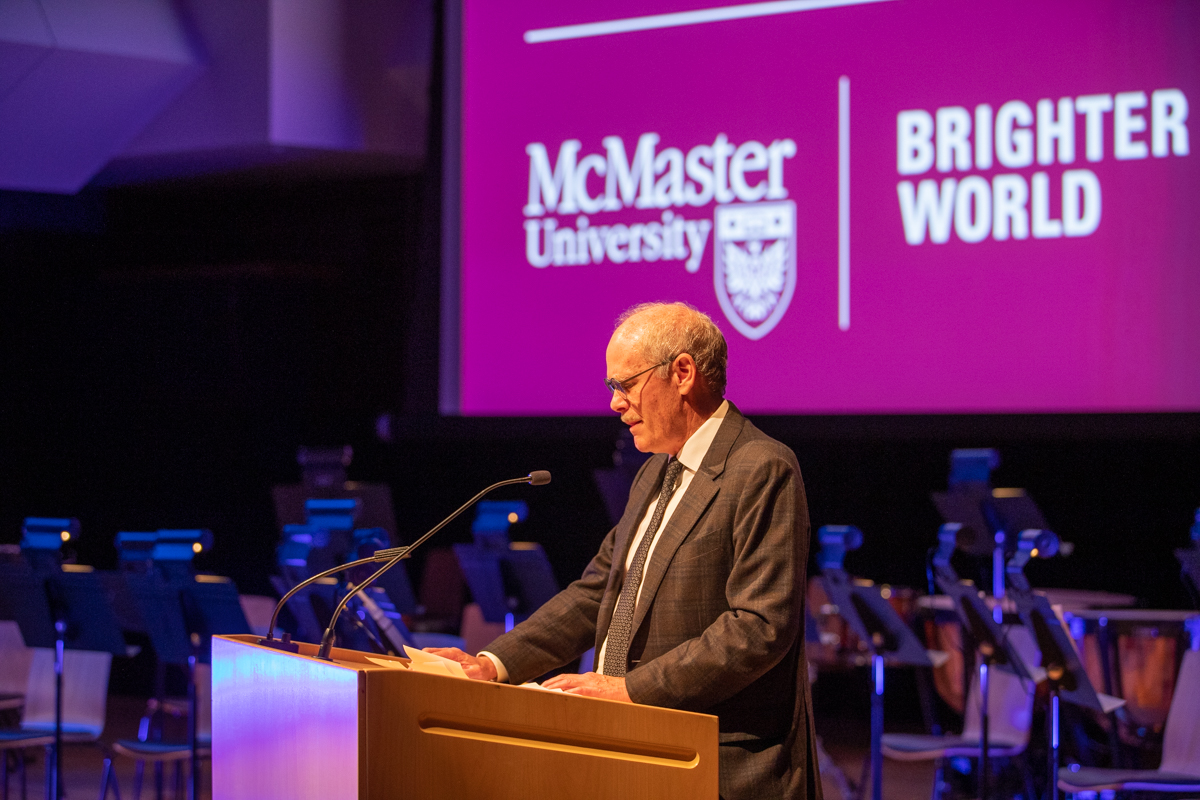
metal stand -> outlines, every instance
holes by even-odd
[[[55,621],[56,640],[55,645],[55,741],[53,747],[53,770],[48,762],[46,768],[46,797],[56,799],[63,798],[62,751],[63,711],[62,705],[63,689],[63,673],[64,669],[66,621],[60,618]]]
[[[949,561],[956,547],[962,525],[947,523],[939,532],[939,549],[933,560],[939,587],[952,599],[964,630],[975,643],[981,658],[979,668],[981,707],[980,724],[979,800],[988,800],[991,790],[989,687],[992,669],[1001,667],[1026,680],[1031,679],[1018,652],[1011,645],[1001,627],[1002,616],[999,602],[990,611],[974,584],[959,581]],[[964,659],[969,651],[964,646]]]
[[[188,660],[188,688],[190,767],[189,800],[196,800],[199,796],[199,763],[197,738],[198,724],[198,707],[195,680],[197,656],[193,653]]]
[[[989,793],[989,677],[989,664],[986,659],[980,666],[981,725],[979,793],[980,800],[987,800]]]
[[[837,607],[837,614],[843,618],[864,643],[869,643],[872,687],[871,706],[870,778],[872,783],[872,800],[882,800],[882,745],[884,706],[884,676],[885,658],[891,665],[932,666],[929,655],[906,624],[883,597],[879,586],[873,585],[852,584],[844,571],[836,568],[825,567],[822,573],[823,584],[829,597]]]
[[[881,800],[882,792],[882,744],[884,708],[883,702],[884,694],[884,659],[882,655],[878,654],[873,656],[872,665],[873,691],[871,697],[871,768],[872,800]]]
[[[1058,794],[1057,777],[1059,769],[1059,744],[1060,740],[1059,693],[1058,685],[1052,681],[1050,685],[1050,696],[1049,712],[1047,716],[1049,750],[1049,783],[1047,789],[1047,800],[1058,800]]]
[[[1058,784],[1060,735],[1060,699],[1078,706],[1106,713],[1104,706],[1090,683],[1060,622],[1044,596],[1024,592],[1014,593],[1021,616],[1033,631],[1041,654],[1049,689],[1049,706],[1047,712],[1048,752],[1048,782],[1046,796],[1049,800],[1058,800]]]

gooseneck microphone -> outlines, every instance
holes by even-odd
[[[501,486],[523,483],[534,485],[548,484],[551,480],[551,474],[543,469],[531,473],[526,477],[506,480],[490,486],[477,495],[437,526],[411,545],[380,550],[370,556],[330,568],[303,580],[287,592],[276,605],[272,615],[266,636],[259,640],[257,644],[296,653],[300,648],[290,640],[290,634],[284,634],[283,640],[276,640],[273,635],[278,617],[287,602],[301,590],[321,579],[351,568],[372,563],[386,562],[396,558],[405,558],[419,545],[488,493]],[[359,588],[364,588],[393,565],[389,564],[380,570]]]
[[[278,616],[289,600],[301,590],[321,579],[342,571],[366,564],[375,563],[379,561],[373,555],[331,568],[309,577],[297,584],[284,595],[277,604],[272,615],[266,636],[260,639],[257,644],[295,653],[299,652],[299,646],[291,641],[290,634],[284,633],[281,640],[276,640],[273,635]]]
[[[491,485],[480,492],[410,545],[376,551],[372,557],[345,565],[341,569],[362,563],[384,561],[388,562],[346,594],[334,611],[328,626],[324,633],[317,655],[321,659],[330,660],[337,619],[348,602],[357,594],[368,587],[382,575],[402,560],[409,557],[414,550],[486,495],[500,487],[517,484],[545,485],[550,482],[551,476],[548,471],[540,470],[523,477],[501,481]]]

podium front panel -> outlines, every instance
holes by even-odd
[[[403,786],[407,796],[422,798],[480,796],[495,800],[620,798],[654,800],[673,797],[717,799],[717,721],[715,717],[571,695],[422,674],[405,674],[406,681],[387,680],[392,676],[370,673],[367,677],[367,735],[370,740],[402,742],[394,757],[375,760],[375,749],[367,765],[369,785]]]

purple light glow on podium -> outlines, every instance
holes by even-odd
[[[355,670],[305,657],[280,658],[278,651],[214,637],[212,651],[212,745],[214,798],[249,797],[285,800],[302,796],[352,800],[359,796],[359,680]],[[300,765],[297,769],[282,771],[277,765]]]

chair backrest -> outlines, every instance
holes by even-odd
[[[1189,773],[1193,774],[1200,770],[1200,651],[1188,650],[1184,655],[1175,687],[1169,712],[1165,723],[1163,753],[1160,769],[1165,771]]]
[[[201,740],[211,740],[211,668],[210,664],[197,663],[195,669],[196,698],[197,710],[197,738]]]
[[[421,604],[425,607],[427,616],[458,621],[461,616],[464,604],[463,599],[464,581],[457,557],[451,548],[436,548],[428,552],[423,570],[419,595]]]
[[[267,636],[270,622],[277,600],[265,596],[240,594],[239,602],[252,631],[256,636]]]
[[[989,672],[988,708],[989,712],[989,741],[1008,745],[1023,746],[1028,744],[1033,708],[1033,686],[1028,686],[1014,674],[993,667]],[[981,735],[981,715],[982,705],[978,671],[971,683],[965,711],[963,737],[977,740]]]
[[[63,731],[70,734],[81,734],[98,738],[104,730],[108,686],[112,655],[106,652],[66,650],[63,669]],[[22,729],[52,732],[55,725],[55,689],[54,650],[34,647],[27,685]]]
[[[0,622],[0,694],[9,695],[21,695],[25,693],[32,657],[32,651],[26,647],[16,622],[4,620]]]

